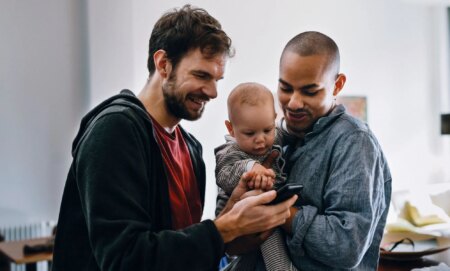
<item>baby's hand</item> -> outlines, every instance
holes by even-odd
[[[254,172],[254,176],[253,177],[248,183],[248,188],[251,189],[257,189],[268,190],[272,188],[274,184],[275,173],[272,169],[268,169],[258,163],[255,163],[250,172]]]

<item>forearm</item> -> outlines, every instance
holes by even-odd
[[[171,270],[185,270],[187,264],[194,270],[200,270],[209,269],[216,265],[224,251],[224,244],[221,237],[213,223],[210,220],[199,223],[178,231],[166,230],[155,232],[148,230],[148,226],[140,228],[131,227],[136,225],[130,225],[121,231],[113,232],[101,226],[97,228],[103,228],[102,232],[90,233],[93,252],[100,265],[102,270]],[[169,255],[177,255],[176,261]],[[116,235],[112,239],[111,235]]]
[[[283,230],[284,230],[286,234],[291,235],[292,235],[293,231],[293,226],[294,218],[296,217],[298,210],[298,208],[293,206],[291,207],[290,208],[290,215],[288,219],[286,219],[286,222],[282,225],[281,226]]]
[[[256,162],[251,159],[246,159],[244,160],[230,160],[225,164],[222,163],[217,165],[216,176],[216,181],[217,185],[221,188],[229,195],[237,185],[241,177],[244,173],[248,171],[250,164],[251,166]]]
[[[222,216],[217,218],[214,222],[215,225],[217,229],[221,236],[224,243],[228,243],[232,241],[238,237],[242,235],[238,228],[234,225],[236,225],[236,220],[231,219],[227,216]],[[224,211],[226,210],[225,208]]]
[[[223,239],[224,243],[230,242],[241,235],[242,235],[239,230],[236,226],[239,219],[235,216],[230,215],[226,215],[234,206],[237,202],[237,199],[234,197],[230,198],[228,195],[227,196],[221,188],[218,195],[218,203],[221,203],[216,210],[217,216],[214,222],[215,225]]]

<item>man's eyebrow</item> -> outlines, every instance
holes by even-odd
[[[291,85],[287,82],[280,78],[279,79],[278,81],[280,82],[280,83],[289,87],[292,87],[292,85]]]
[[[213,76],[210,74],[210,73],[203,70],[192,70],[191,73],[204,76],[211,77]]]
[[[302,90],[308,90],[318,88],[319,86],[318,84],[312,83],[313,84],[308,84],[300,87],[299,89]],[[293,86],[287,82],[280,78],[279,77],[279,82],[283,84],[292,88],[293,88]]]
[[[213,78],[213,75],[206,71],[202,70],[192,70],[191,73],[203,76],[210,78]],[[224,78],[223,76],[219,78],[215,81],[218,81]]]
[[[308,84],[301,87],[299,88],[304,91],[305,91],[318,88],[320,86],[314,83],[312,84]]]

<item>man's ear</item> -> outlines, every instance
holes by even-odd
[[[229,133],[233,138],[234,136],[234,132],[232,124],[229,120],[225,120],[225,124]]]
[[[342,90],[344,86],[346,81],[346,77],[345,74],[340,73],[339,75],[338,73],[337,80],[336,78],[334,87],[333,96],[337,96],[341,90]]]
[[[166,51],[161,49],[157,51],[156,51],[153,56],[156,71],[160,74],[162,78],[168,78],[171,72],[171,63],[167,57]]]

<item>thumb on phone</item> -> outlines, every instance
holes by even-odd
[[[276,195],[276,194],[275,190],[271,190],[255,196],[251,198],[251,204],[255,206],[258,205],[264,205],[269,203],[275,199]]]

